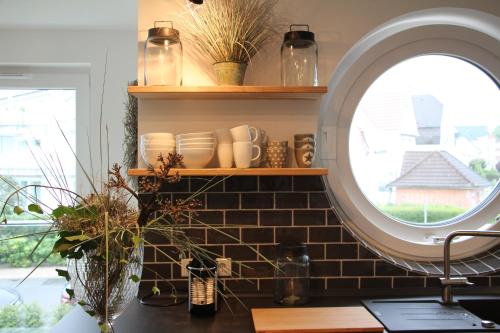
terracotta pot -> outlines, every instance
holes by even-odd
[[[213,64],[216,73],[217,79],[217,83],[220,85],[239,85],[239,86],[243,85],[245,73],[247,65],[246,63],[236,62],[218,62]]]

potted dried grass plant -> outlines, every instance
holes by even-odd
[[[185,22],[190,40],[199,54],[210,58],[213,63],[219,85],[242,85],[247,65],[250,60],[262,47],[266,40],[274,34],[273,23],[273,9],[277,1],[273,0],[206,0],[202,6],[188,7],[188,15],[189,19]]]

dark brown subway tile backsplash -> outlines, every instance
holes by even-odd
[[[377,288],[439,288],[439,280],[431,275],[441,274],[442,265],[422,264],[393,258],[397,265],[381,259],[354,238],[341,223],[330,206],[321,176],[233,176],[225,179],[221,177],[184,177],[178,184],[162,184],[163,197],[175,200],[184,199],[197,193],[201,206],[191,215],[184,233],[210,252],[233,259],[233,271],[239,274],[223,280],[226,286],[236,292],[253,292],[270,293],[274,287],[274,268],[263,258],[258,256],[252,248],[271,260],[276,259],[276,245],[285,241],[299,241],[307,244],[311,263],[311,288],[316,291],[330,291],[367,290]],[[179,290],[185,290],[187,286],[186,278],[181,277],[178,263],[180,254],[174,245],[170,244],[161,235],[149,234],[146,239],[159,247],[155,250],[152,246],[145,246],[145,266],[157,270],[161,277],[145,268],[141,285],[142,293],[149,292],[156,279],[160,288],[168,289],[170,285],[160,280],[167,278]],[[454,264],[453,273],[482,273],[500,264],[500,247],[481,257],[483,262],[471,258]],[[478,285],[500,285],[500,276],[471,278]],[[147,193],[140,193],[140,200],[150,199]],[[426,273],[418,274],[401,267]],[[223,234],[211,228],[217,227]],[[239,244],[239,239],[248,245]]]

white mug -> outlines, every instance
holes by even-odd
[[[233,144],[231,143],[219,143],[217,147],[217,153],[219,162],[219,166],[222,168],[231,168],[233,164]]]
[[[234,142],[247,142],[249,141],[254,142],[259,139],[259,131],[254,127],[252,127],[248,125],[240,125],[242,126],[235,127],[231,129],[230,130]]]
[[[254,145],[249,141],[244,142],[238,141],[240,142],[233,142],[233,148],[234,160],[237,168],[249,168],[252,161],[256,160],[260,157],[261,153],[261,149],[258,145]],[[256,156],[253,156],[253,151],[256,150],[257,152]]]
[[[218,143],[227,144],[231,143],[233,142],[233,138],[230,130],[226,128],[220,128],[222,129],[217,129],[215,130]]]

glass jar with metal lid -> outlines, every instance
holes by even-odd
[[[155,21],[154,28],[149,29],[144,51],[144,85],[159,85],[178,86],[182,85],[182,64],[183,50],[179,31],[173,28],[173,21]],[[170,27],[157,27],[161,23],[170,23]]]
[[[298,305],[307,303],[310,296],[310,275],[309,270],[310,262],[306,245],[302,243],[290,242],[286,242],[278,244],[277,257],[274,278],[275,285],[274,294],[274,299],[276,303],[287,305]]]
[[[281,47],[281,81],[283,86],[318,86],[318,47],[315,41],[315,36],[313,32],[309,31],[309,25],[295,24],[291,24],[289,32],[285,33],[283,43]],[[303,30],[291,30],[295,27],[307,27],[307,31]]]

